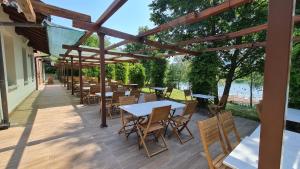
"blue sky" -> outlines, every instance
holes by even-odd
[[[154,27],[154,24],[149,20],[150,16],[150,10],[148,6],[151,2],[151,0],[129,0],[102,26],[111,28],[135,35],[138,33],[138,28],[141,26],[147,26],[150,28]],[[43,2],[57,6],[90,15],[94,23],[98,18],[113,1],[114,0],[43,0]],[[73,26],[72,25],[72,21],[67,19],[56,17],[52,17],[52,22],[61,25],[69,27]],[[109,40],[113,43],[120,41],[120,39],[110,38]]]

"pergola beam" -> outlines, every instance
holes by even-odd
[[[107,9],[99,18],[95,23],[96,25],[100,27],[103,23],[109,19],[119,8],[127,2],[127,0],[114,0],[114,1]],[[93,32],[92,31],[88,31],[76,42],[75,46],[78,46],[82,44],[88,37],[92,35]],[[66,53],[67,54],[72,50],[67,50]]]
[[[155,57],[150,57],[146,55],[139,54],[135,54],[127,52],[125,52],[109,51],[105,50],[105,54],[115,55],[115,56],[119,57],[123,56],[124,57],[130,57],[138,59],[158,59]],[[80,47],[68,45],[65,45],[61,46],[65,49],[72,50],[79,50],[87,52],[91,52],[96,54],[100,54],[100,50],[98,49],[89,48],[85,47]]]
[[[77,12],[62,8],[44,3],[36,0],[32,0],[31,2],[33,7],[36,12],[39,12],[48,15],[52,15],[69,19],[74,20],[79,20],[89,22],[91,22],[91,16]]]
[[[201,54],[200,52],[192,51],[180,48],[174,45],[162,44],[161,43],[146,39],[140,38],[140,37],[129,34],[119,31],[108,28],[102,27],[97,30],[97,28],[92,25],[89,25],[89,23],[85,23],[80,21],[75,21],[77,22],[72,22],[75,24],[72,26],[81,28],[86,29],[93,31],[98,31],[110,36],[119,38],[134,42],[139,43],[141,43],[158,48],[163,49],[175,51],[188,54],[191,55],[197,55]]]
[[[196,43],[212,41],[216,41],[227,40],[239,37],[248,35],[250,34],[259,32],[268,29],[268,24],[262,24],[260,25],[247,28],[234,32],[227,33],[223,34],[210,36],[206,37],[198,37],[188,40],[175,43],[175,45],[177,45],[182,46],[191,44]],[[295,16],[294,18],[294,22],[299,24],[300,20],[300,16]]]
[[[251,2],[253,0],[228,0],[216,6],[208,8],[200,12],[193,12],[183,16],[177,18],[173,20],[154,28],[139,34],[139,37],[143,37],[155,34],[159,32],[164,31],[177,26],[182,25],[186,25],[196,23],[206,19],[209,17],[214,16],[221,13],[232,9],[247,3]],[[122,41],[117,44],[108,47],[111,49],[127,44],[130,41]]]
[[[32,5],[32,2],[29,0],[17,0],[18,5],[19,5],[22,10],[23,14],[24,14],[27,21],[32,22],[36,22],[36,15]]]

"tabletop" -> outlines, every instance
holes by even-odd
[[[113,93],[114,92],[106,92],[105,96],[106,94],[106,97],[112,97]],[[129,96],[130,95],[130,91],[125,91],[125,96]],[[96,93],[95,92],[96,96],[101,97],[101,93]]]
[[[223,162],[225,165],[230,167],[234,169],[257,169],[258,167],[259,142],[260,140],[260,125],[250,136],[245,138],[225,159]],[[300,167],[299,158],[300,160],[300,134],[285,130],[284,135],[283,149],[284,147],[283,156],[282,168],[285,169],[299,169]]]
[[[200,98],[207,99],[214,99],[215,97],[210,95],[198,94],[192,94],[192,97]]]
[[[163,100],[159,101],[149,102],[136,104],[120,106],[120,110],[121,109],[137,117],[139,117],[146,116],[151,114],[153,108],[165,106],[171,105],[171,109],[174,110],[182,108],[186,107],[185,106],[185,104],[180,103],[172,101],[167,100]]]
[[[161,87],[151,87],[151,89],[158,90],[162,91],[166,89],[167,88]]]
[[[286,120],[295,122],[300,123],[300,110],[291,108],[288,108],[287,111],[286,116]]]

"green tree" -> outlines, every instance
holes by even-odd
[[[193,86],[193,90],[200,91],[206,92],[216,91],[216,86],[212,86],[211,84],[215,84],[220,79],[225,79],[225,87],[222,95],[228,95],[233,81],[246,76],[256,69],[261,69],[264,58],[264,49],[258,48],[251,48],[247,49],[236,49],[225,51],[210,52],[201,56],[203,56],[212,57],[216,60],[205,60],[204,57],[199,56],[189,57],[192,61],[192,70],[190,79]],[[224,33],[233,32],[246,28],[264,23],[266,23],[267,17],[267,0],[258,0],[215,16],[210,17],[205,20],[195,24],[184,26],[178,26],[168,31],[159,34],[159,39],[168,39],[169,42],[175,42],[194,38],[195,37],[205,37]],[[180,4],[176,1],[156,0],[151,3],[150,7],[152,11],[151,20],[156,24],[163,24],[173,19],[191,12],[197,11],[201,11],[210,7],[215,6],[223,2],[223,0],[200,0],[180,1]],[[231,40],[218,41],[214,41],[207,43],[189,45],[187,48],[200,51],[204,48],[208,48],[224,46],[228,46],[265,40],[265,31],[241,37],[235,38]],[[206,78],[203,77],[203,71],[212,67],[215,69],[215,62],[219,63],[217,68],[219,73],[217,75],[213,74],[207,74]],[[196,66],[196,63],[200,64],[205,67]],[[211,83],[204,79],[212,79]],[[211,86],[211,88],[206,87]]]
[[[134,64],[130,66],[129,67],[129,73],[128,75],[130,83],[138,84],[140,88],[141,87],[145,86],[144,85],[145,79],[145,69],[142,64],[136,63],[138,64]]]
[[[118,63],[116,64],[115,65],[115,80],[119,81],[119,80],[123,82],[124,83],[126,83],[128,78],[127,75],[128,77],[128,64],[126,63]]]
[[[105,68],[106,76],[106,78],[111,79],[115,79],[115,65],[113,64],[107,64]]]
[[[165,75],[167,67],[167,60],[163,58],[158,59],[152,61],[151,77],[151,81],[152,85],[157,86],[165,86],[164,81],[165,79]]]

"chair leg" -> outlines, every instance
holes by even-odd
[[[144,139],[147,137],[143,136],[143,135],[139,127],[137,127],[139,136],[141,136],[139,138],[141,139],[138,144],[139,144],[139,148],[142,144],[149,158],[151,157],[150,153],[149,152],[146,144]]]
[[[189,129],[187,125],[188,124],[185,124],[179,129],[180,126],[174,125],[176,126],[172,126],[173,130],[173,131],[177,137],[181,144],[183,144],[189,141],[194,138],[193,135]],[[191,137],[186,138],[188,139],[183,140],[180,136],[180,134],[183,129],[186,129],[188,132],[190,136]]]

